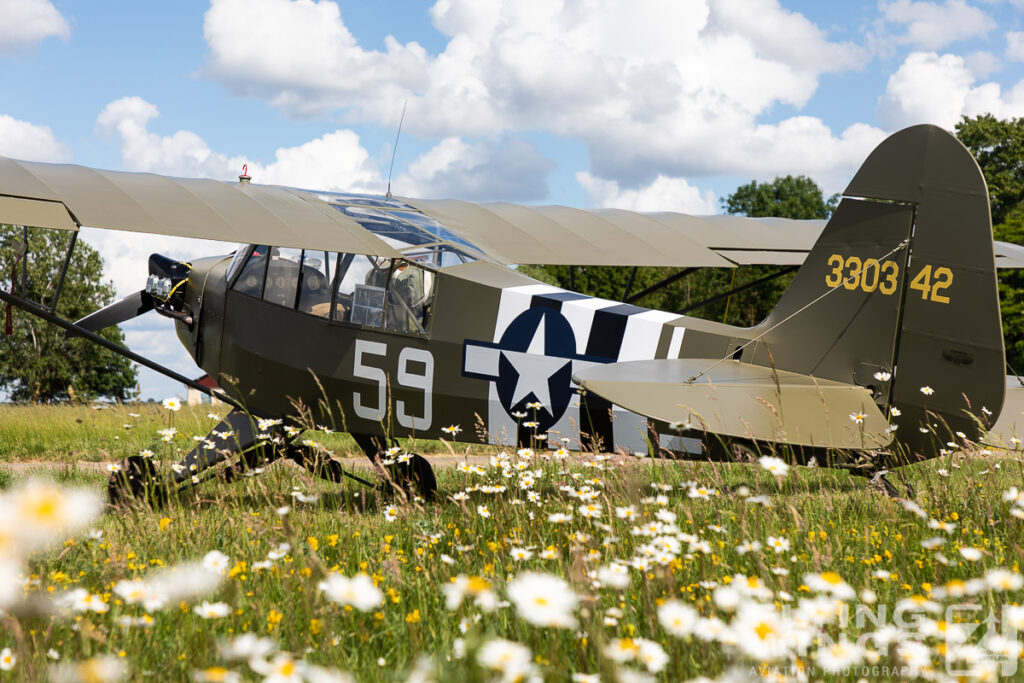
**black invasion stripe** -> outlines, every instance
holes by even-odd
[[[655,358],[667,358],[672,335],[676,327],[672,326],[668,324],[664,324],[660,335],[655,356]]]
[[[628,317],[633,314],[643,312],[647,309],[627,304],[622,304],[601,309],[595,311],[586,350],[587,356],[597,356],[614,360],[618,357]]]
[[[622,304],[595,311],[585,355],[617,360],[624,336],[627,320],[630,315],[643,312],[647,309],[627,304]],[[584,448],[609,452],[614,451],[615,447],[611,413],[611,405],[607,400],[591,394],[584,394],[581,398],[580,417]]]
[[[573,292],[558,292],[554,293],[540,294],[532,296],[530,308],[545,307],[560,310],[563,302],[591,298],[584,295]]]
[[[589,393],[585,393],[580,396],[580,417],[581,445],[583,449],[596,452],[614,452],[615,448],[614,435],[612,419],[612,406],[610,402],[596,395]]]

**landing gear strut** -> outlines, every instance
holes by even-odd
[[[165,476],[161,476],[152,462],[140,456],[132,456],[122,461],[108,482],[108,497],[112,505],[124,504],[134,500],[143,500],[154,506],[165,505],[171,491],[197,485],[215,476],[227,484],[281,457],[288,458],[320,477],[338,483],[348,478],[372,488],[381,489],[370,481],[344,469],[341,464],[323,451],[290,442],[279,425],[271,430],[275,442],[266,441],[255,431],[251,416],[234,409]],[[380,465],[387,480],[383,487],[388,493],[397,488],[407,496],[419,496],[428,501],[435,497],[437,488],[436,478],[429,462],[417,453],[388,465],[381,463],[386,443],[379,437],[353,435],[357,443],[372,461]],[[214,473],[211,468],[236,454],[239,458],[233,464]]]
[[[876,471],[870,475],[869,487],[883,492],[890,497],[896,499],[904,497],[894,483],[888,479],[888,475],[894,474],[887,470],[883,469]],[[915,497],[916,493],[913,487],[905,477],[901,475],[896,475],[899,479],[905,490],[905,497],[912,499]]]

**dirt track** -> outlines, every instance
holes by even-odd
[[[29,461],[27,462],[6,462],[0,463],[0,470],[7,470],[12,472],[21,473],[47,469],[56,470],[72,467],[80,470],[89,471],[106,472],[106,468],[109,463],[104,461],[79,461],[75,463],[61,462]],[[453,468],[464,462],[471,465],[488,465],[490,456],[480,455],[459,456],[442,454],[426,456],[428,461],[436,468]],[[346,468],[370,469],[372,464],[364,456],[354,458],[340,458],[336,460]],[[582,462],[590,457],[573,454],[570,458]]]

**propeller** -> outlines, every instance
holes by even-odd
[[[153,309],[156,305],[151,295],[144,290],[134,293],[91,314],[75,322],[76,325],[89,331],[93,332],[128,321]]]
[[[75,325],[92,332],[125,322],[154,309],[165,315],[191,323],[191,317],[181,312],[184,296],[182,284],[186,281],[191,268],[189,264],[174,260],[159,254],[153,254],[149,257],[148,268],[150,274],[145,288],[76,321]]]

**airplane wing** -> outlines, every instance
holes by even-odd
[[[737,265],[800,265],[824,228],[826,220],[798,220],[778,218],[752,218],[729,215],[698,216],[669,212],[644,213],[615,209],[578,209],[561,206],[526,206],[507,203],[475,203],[452,200],[429,200],[402,198],[403,202],[412,206],[503,263],[520,264],[703,267],[733,267]],[[1024,268],[1024,247],[996,241],[997,268]]]
[[[178,179],[147,173],[132,173],[96,170],[82,166],[21,161],[0,157],[0,223],[69,230],[82,226],[243,243],[250,243],[398,257],[398,252],[349,217],[311,193],[279,187],[201,179]]]
[[[773,218],[755,219],[728,215],[696,216],[670,212],[644,213],[615,209],[584,210],[560,206],[527,206],[505,203],[482,204],[452,200],[426,200],[402,198],[406,202],[505,264],[522,264],[706,267],[732,267],[737,264],[761,263],[769,251],[774,258],[788,258],[790,262],[801,262],[823,228],[826,221],[803,221]]]
[[[584,210],[560,206],[528,206],[505,203],[475,203],[452,200],[387,199],[340,193],[321,193],[276,186],[168,177],[155,174],[98,170],[76,165],[19,161],[0,157],[0,223],[71,230],[83,226],[217,240],[397,257],[397,251],[341,207],[356,207],[398,223],[420,225],[433,222],[503,264],[536,264],[689,267],[729,267],[758,264],[800,265],[822,230],[826,221],[744,217],[728,215],[697,216],[668,212],[644,213],[615,209]],[[1024,268],[1024,246],[996,242],[997,265],[1002,268]]]
[[[596,365],[580,372],[573,378],[581,387],[633,412],[697,431],[705,431],[734,437],[810,446],[859,449],[882,448],[892,441],[886,421],[867,388],[730,360],[702,359],[659,359]],[[860,415],[860,423],[851,417]],[[701,373],[700,379],[690,379]]]

